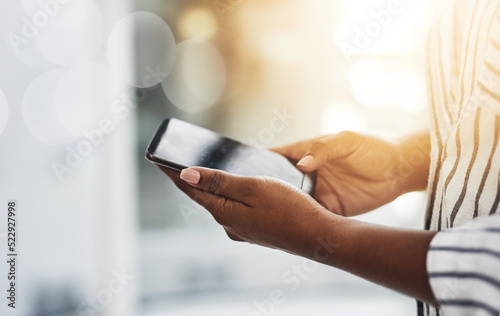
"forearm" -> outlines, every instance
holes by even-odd
[[[337,216],[326,212],[319,212],[315,220],[316,224],[305,227],[308,232],[304,234],[309,242],[305,249],[298,249],[299,254],[315,260],[346,271],[370,281],[426,302],[433,304],[433,295],[429,284],[426,266],[426,258],[429,245],[435,233],[426,231],[416,231],[397,229],[375,225]]]
[[[428,131],[413,134],[402,139],[398,142],[399,160],[396,170],[396,178],[400,184],[402,193],[424,190],[427,186],[430,164],[430,153],[431,149],[430,136]]]

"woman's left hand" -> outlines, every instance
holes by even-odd
[[[247,177],[234,175],[218,170],[195,167],[184,169],[181,173],[164,167],[159,166],[185,194],[208,210],[217,222],[222,225],[230,238],[237,241],[244,241],[311,257],[311,251],[316,243],[318,224],[325,223],[325,218],[333,215],[325,209],[304,191],[277,179],[265,177]]]
[[[282,250],[333,266],[426,302],[433,303],[434,299],[429,283],[426,267],[426,258],[430,243],[436,232],[390,228],[362,222],[336,215],[325,209],[305,192],[282,181],[264,177],[242,177],[215,170],[196,167],[185,169],[180,173],[166,168],[160,167],[188,196],[206,208],[224,228],[231,239],[239,241],[244,241]]]

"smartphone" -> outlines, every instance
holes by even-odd
[[[146,159],[157,164],[179,171],[188,167],[197,166],[221,170],[243,176],[268,176],[283,180],[303,190],[313,196],[316,180],[316,173],[303,173],[295,167],[295,162],[277,153],[265,149],[247,145],[216,133],[212,131],[177,119],[169,118],[161,123],[153,137],[146,151]]]

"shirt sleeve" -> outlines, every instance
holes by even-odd
[[[467,315],[500,315],[500,214],[476,219],[463,226],[437,233],[431,242],[427,257],[427,267],[431,288],[443,314],[456,316]]]

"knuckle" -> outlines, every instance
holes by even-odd
[[[253,179],[249,178],[245,178],[242,180],[242,184],[240,188],[241,192],[240,191],[241,196],[243,196],[249,198],[254,197],[256,193],[256,189],[258,186]]]
[[[359,144],[360,134],[357,133],[352,131],[343,131],[338,134],[338,136],[347,147],[351,150],[355,149]]]
[[[259,180],[259,183],[257,184],[251,184],[248,186],[252,193],[253,194],[256,187],[263,188],[267,187],[270,183],[275,182],[275,178],[274,178],[267,176],[259,176],[255,177]]]
[[[208,192],[215,194],[220,190],[222,179],[222,175],[218,172],[214,172],[211,176],[209,181],[207,187]]]
[[[319,151],[323,150],[326,146],[328,141],[327,138],[321,138],[319,139],[314,141],[311,147],[311,151],[316,152],[314,151]]]
[[[261,182],[257,185],[253,186],[254,188],[257,187],[259,188],[259,191],[274,192],[279,192],[279,194],[281,194],[285,192],[285,191],[289,189],[289,184],[286,182],[282,180],[275,178],[267,176],[260,176]]]
[[[351,131],[342,131],[342,132],[337,133],[338,137],[348,140],[353,140],[357,136],[359,135],[355,132]]]
[[[226,198],[223,198],[219,200],[217,207],[218,210],[216,214],[214,214],[214,217],[217,223],[223,226],[230,226],[232,225],[231,221],[228,217],[228,215],[232,213],[232,201]]]

